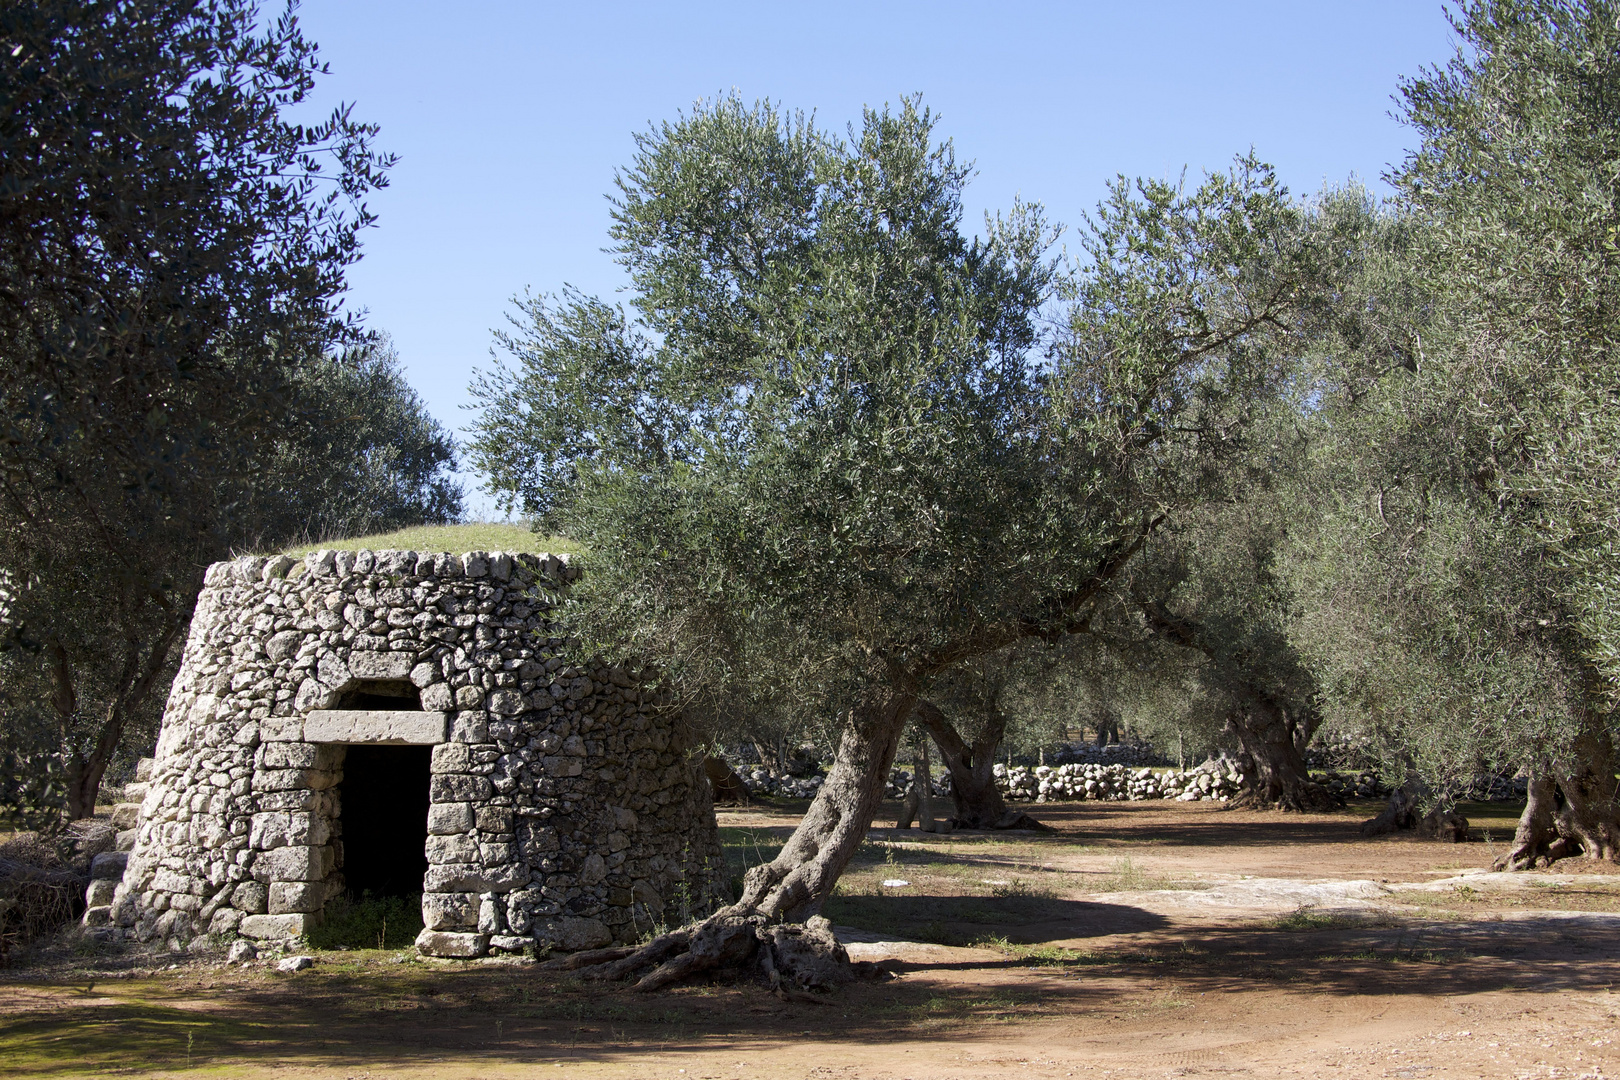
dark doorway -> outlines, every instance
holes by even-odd
[[[350,745],[346,750],[340,795],[345,884],[351,895],[408,897],[421,894],[427,866],[425,846],[430,795],[431,746]]]

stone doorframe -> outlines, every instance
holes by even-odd
[[[260,748],[260,760],[253,784],[260,793],[261,811],[253,815],[250,847],[259,853],[253,868],[254,878],[265,891],[260,914],[245,916],[239,930],[248,937],[281,939],[298,936],[321,924],[325,904],[342,889],[333,824],[341,819],[341,806],[334,790],[341,781],[342,748],[352,745],[441,746],[449,742],[449,713],[435,710],[368,710],[316,709],[281,721]],[[355,652],[348,657],[349,680],[337,687],[334,696],[369,682],[409,680],[414,662],[412,652]],[[438,775],[442,759],[457,757],[435,752],[430,775]]]

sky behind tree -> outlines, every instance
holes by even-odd
[[[366,258],[352,271],[350,304],[369,310],[369,324],[392,334],[404,367],[436,417],[458,431],[469,422],[467,386],[472,368],[490,365],[491,329],[504,325],[514,294],[557,291],[566,283],[609,298],[625,279],[604,251],[614,170],[630,161],[634,132],[677,115],[698,99],[732,92],[814,112],[821,125],[841,130],[862,111],[919,92],[962,158],[978,166],[966,200],[971,223],[1021,197],[1043,203],[1055,221],[1077,225],[1115,174],[1197,178],[1253,147],[1297,194],[1356,177],[1383,193],[1380,177],[1415,140],[1389,113],[1399,77],[1445,61],[1454,47],[1441,5],[1433,0],[1116,2],[1026,3],[425,3],[412,0],[305,0],[299,18],[332,67],[320,106],[351,101],[357,118],[382,124],[378,145],[401,155],[390,188],[370,200],[381,222],[365,235]],[[493,512],[487,496],[468,500],[475,515]]]

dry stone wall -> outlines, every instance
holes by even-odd
[[[350,746],[431,746],[421,949],[430,954],[467,957],[534,946],[572,950],[633,941],[649,930],[706,913],[724,900],[725,880],[709,792],[677,711],[623,668],[588,667],[553,614],[577,571],[555,556],[319,551],[304,558],[244,558],[210,567],[171,695],[121,884],[85,917],[88,923],[179,949],[206,934],[286,939],[318,926],[327,903],[345,890],[344,763]],[[378,698],[368,690],[397,694],[400,707],[376,708]]]

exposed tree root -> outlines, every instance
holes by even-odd
[[[1305,780],[1282,786],[1276,791],[1264,790],[1258,787],[1251,787],[1243,791],[1228,804],[1228,809],[1279,810],[1298,812],[1325,812],[1343,808],[1344,802],[1321,785],[1311,781]]]
[[[1448,809],[1437,808],[1424,815],[1419,812],[1424,793],[1423,787],[1415,776],[1409,778],[1401,787],[1391,792],[1385,807],[1377,816],[1363,823],[1360,830],[1362,835],[1368,837],[1391,834],[1398,831],[1413,830],[1420,836],[1454,842],[1466,842],[1470,836],[1468,819]]]
[[[1541,769],[1533,771],[1527,786],[1527,801],[1508,851],[1494,861],[1494,870],[1521,871],[1547,866],[1561,859],[1579,856],[1620,863],[1620,812],[1616,809],[1615,784],[1609,767],[1601,763],[1595,766],[1589,764],[1573,774],[1552,775]]]
[[[1028,830],[1044,832],[1052,832],[1052,828],[1025,812],[1009,809],[993,821],[972,823],[956,821],[957,827],[962,828],[990,830]]]
[[[709,972],[757,973],[773,993],[786,1000],[811,1000],[802,991],[827,990],[862,977],[881,977],[884,973],[872,964],[852,964],[825,917],[813,916],[803,924],[769,923],[763,916],[739,914],[730,908],[692,926],[669,932],[638,948],[603,949],[580,953],[541,965],[541,970],[579,970],[581,979],[615,981],[636,978],[633,990],[647,993]]]

